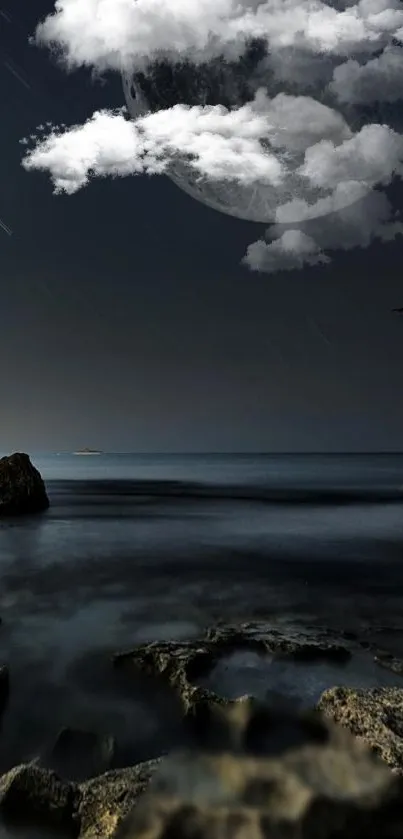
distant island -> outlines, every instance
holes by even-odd
[[[73,452],[74,455],[98,455],[102,454],[102,451],[95,450],[88,448],[84,448],[77,451]]]

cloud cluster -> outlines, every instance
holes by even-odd
[[[329,263],[331,259],[326,252],[338,250],[350,250],[354,248],[366,248],[376,239],[386,242],[393,240],[396,236],[403,236],[403,223],[393,211],[385,194],[375,190],[360,200],[333,213],[302,222],[298,230],[285,228],[282,224],[275,225],[268,229],[264,237],[249,245],[242,262],[249,270],[272,273],[282,270],[296,270],[304,267]]]
[[[83,126],[52,128],[38,134],[23,160],[24,168],[49,172],[56,192],[72,193],[86,185],[93,176],[168,175],[173,164],[183,160],[200,181],[237,184],[240,191],[248,188],[264,210],[262,219],[275,222],[269,234],[249,247],[243,263],[253,270],[275,271],[328,262],[327,250],[367,245],[372,237],[388,239],[402,232],[384,195],[370,190],[387,186],[396,177],[403,177],[403,134],[380,108],[391,107],[403,97],[403,9],[399,0],[189,0],[56,0],[54,12],[38,25],[35,41],[56,51],[69,69],[82,66],[127,73],[148,69],[152,61],[166,58],[199,64],[221,55],[223,62],[241,56],[250,38],[258,38],[268,46],[252,84],[252,102],[231,107],[178,104],[155,113],[141,114],[130,120],[124,110],[96,112]]]
[[[192,59],[201,61],[223,53],[231,57],[241,52],[246,38],[264,38],[273,50],[293,46],[317,53],[344,56],[356,51],[375,51],[385,46],[389,37],[403,41],[403,12],[399,0],[363,0],[337,8],[321,0],[135,0],[56,0],[54,13],[38,26],[37,39],[44,44],[57,46],[70,66],[88,65],[119,70],[137,67],[140,61],[162,52],[192,55]]]

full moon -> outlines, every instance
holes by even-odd
[[[148,113],[172,107],[179,103],[191,106],[204,106],[223,105],[229,109],[238,108],[253,101],[257,90],[265,89],[271,98],[285,91],[274,80],[267,61],[267,48],[264,42],[256,40],[249,43],[239,59],[231,62],[218,58],[197,66],[189,61],[173,62],[162,60],[152,62],[146,71],[123,74],[124,95],[130,116],[135,119]],[[306,179],[297,174],[297,170],[303,161],[305,149],[313,142],[307,126],[301,123],[301,129],[293,137],[293,148],[287,147],[288,173],[282,184],[276,187],[263,183],[256,182],[251,185],[239,184],[232,180],[219,181],[203,177],[185,162],[174,160],[167,170],[168,177],[191,197],[220,212],[245,220],[261,223],[269,223],[276,220],[276,211],[278,207],[296,199],[312,205],[329,195],[328,191],[312,187]],[[340,142],[352,133],[340,115]],[[311,98],[312,107],[333,114],[331,109]],[[302,220],[296,206],[294,218],[287,218],[291,224]],[[317,210],[312,217],[327,213]],[[352,203],[347,199],[344,204]]]

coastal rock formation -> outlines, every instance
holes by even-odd
[[[227,700],[221,699],[214,693],[195,684],[198,680],[207,675],[221,658],[234,652],[245,650],[268,656],[308,662],[322,660],[342,662],[348,661],[351,653],[347,647],[321,638],[307,640],[286,637],[273,630],[267,630],[258,637],[246,628],[224,625],[226,626],[210,628],[202,639],[185,642],[153,642],[139,646],[127,652],[116,654],[113,659],[114,667],[141,671],[149,675],[161,677],[179,696],[186,714],[194,714],[211,702],[227,704]]]
[[[364,741],[396,772],[403,775],[403,689],[398,687],[382,688],[376,688],[369,690],[360,690],[343,687],[334,687],[324,692],[319,700],[318,709],[335,721],[350,729],[353,734]]]
[[[378,839],[395,839],[403,835],[403,778],[393,772],[361,741],[317,712],[294,713],[275,710],[254,700],[233,702],[228,708],[210,706],[209,719],[204,719],[203,737],[199,743],[161,760],[149,761],[132,768],[112,771],[79,785],[63,781],[50,771],[33,766],[19,766],[0,778],[0,814],[13,829],[24,820],[46,829],[52,825],[63,829],[63,836],[84,839],[250,839]]]
[[[14,768],[0,778],[0,813],[3,820],[14,825],[29,824],[47,827],[61,828],[72,835],[77,834],[77,813],[79,801],[79,793],[76,786],[60,779],[55,773],[33,765],[21,765]]]
[[[15,453],[9,456],[0,458],[0,516],[28,514],[43,511],[49,507],[49,501],[44,482],[38,470],[33,466],[28,455],[24,453]]]
[[[203,750],[178,753],[164,761],[152,780],[149,789],[116,832],[116,839],[230,839],[341,839],[391,839],[403,835],[402,779],[391,773],[385,765],[345,729],[331,724],[313,712],[299,715],[283,714],[250,700],[216,711],[215,738]]]
[[[50,828],[56,830],[58,836],[74,839],[108,839],[116,836],[116,830],[133,807],[159,765],[161,760],[152,760],[130,768],[111,771],[80,784],[73,783],[63,780],[52,771],[31,764],[18,766],[0,778],[0,837],[2,821],[12,832],[29,827],[42,829],[47,836]]]

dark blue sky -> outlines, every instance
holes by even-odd
[[[12,238],[0,231],[1,289],[0,324],[0,369],[3,384],[0,417],[0,449],[51,450],[89,446],[117,450],[161,451],[200,450],[403,450],[403,319],[390,314],[392,306],[403,305],[402,240],[334,255],[332,265],[270,275],[251,273],[238,264],[248,244],[258,238],[265,228],[234,220],[194,202],[165,178],[143,177],[98,181],[72,196],[53,196],[49,177],[21,169],[22,148],[18,141],[45,120],[72,123],[85,120],[97,107],[124,104],[120,81],[116,76],[95,84],[84,71],[67,76],[53,64],[48,53],[27,44],[37,20],[52,8],[52,0],[16,0],[0,5],[12,18],[11,24],[1,15],[0,98],[2,112],[0,217],[14,230]],[[9,71],[10,59],[21,70],[29,88]],[[402,193],[395,189],[395,206],[402,205]]]

